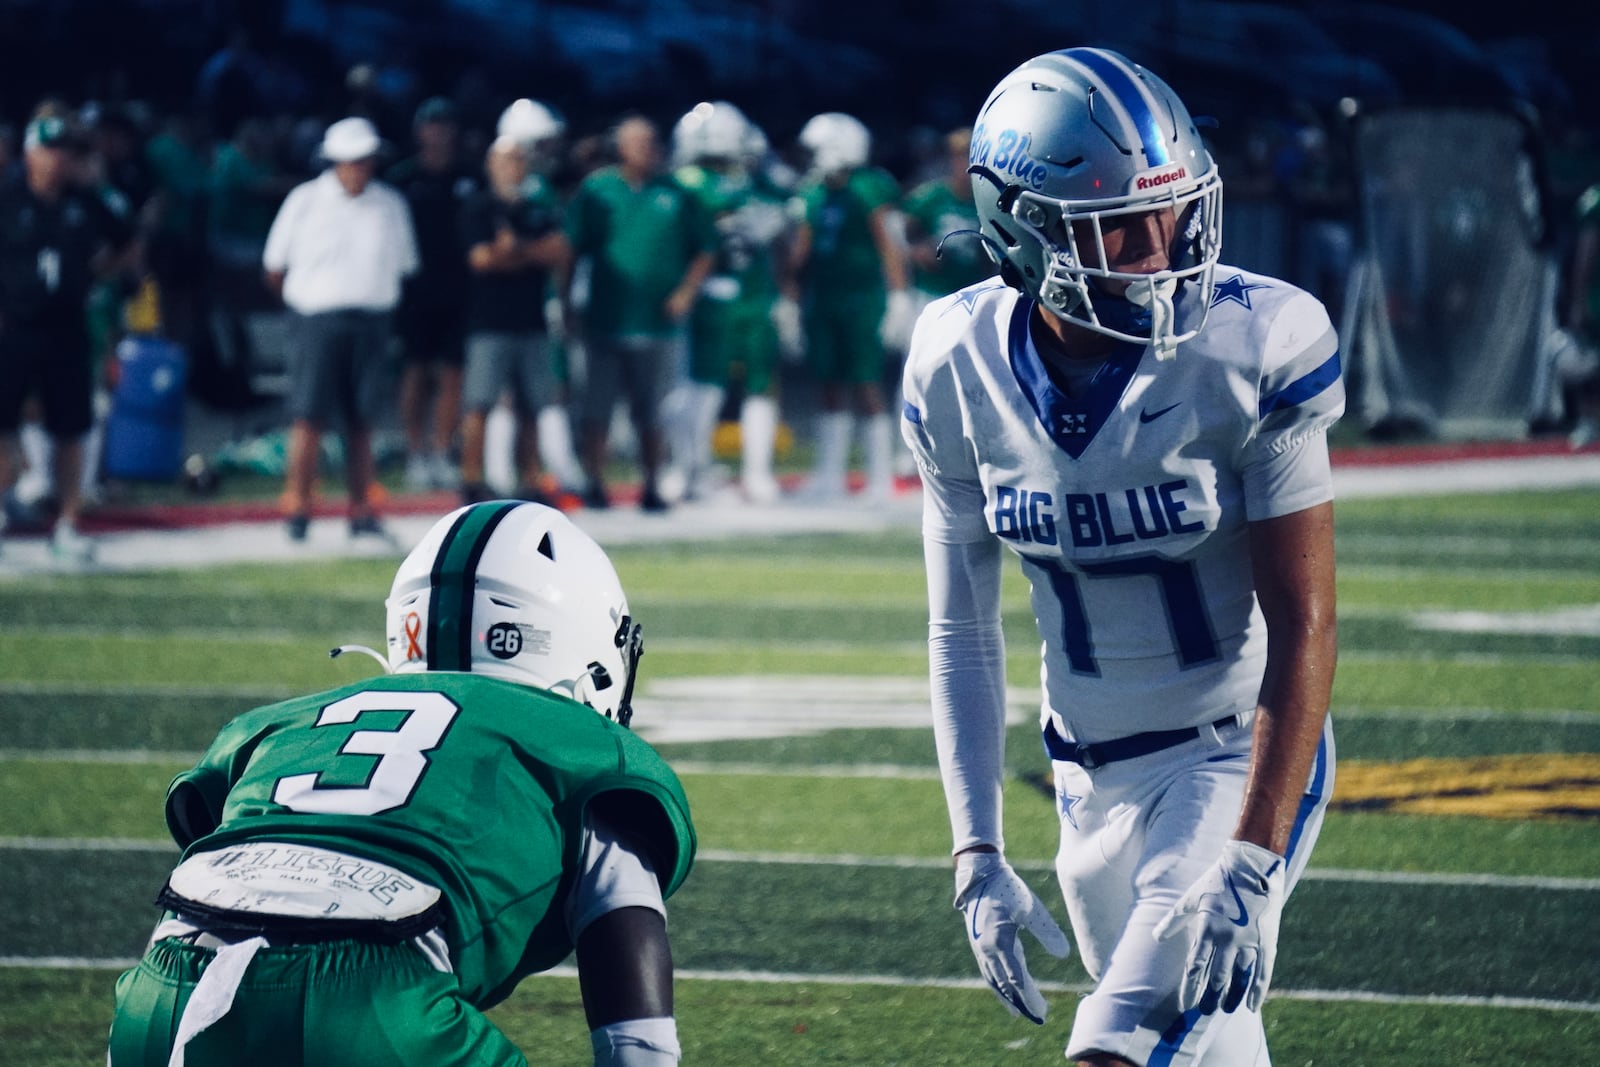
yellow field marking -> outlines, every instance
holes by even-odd
[[[1461,759],[1424,758],[1402,761],[1341,761],[1337,766],[1333,809],[1433,815],[1463,815],[1515,819],[1600,818],[1600,754],[1523,754]]]

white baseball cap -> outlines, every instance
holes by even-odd
[[[335,122],[327,128],[319,150],[322,157],[332,163],[346,163],[366,159],[378,154],[382,146],[382,140],[373,124],[365,118],[359,116],[346,118]]]

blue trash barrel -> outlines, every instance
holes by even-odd
[[[115,355],[119,362],[119,376],[105,430],[102,470],[109,478],[160,481],[175,478],[182,468],[188,360],[183,347],[167,340],[153,337],[129,337],[120,342]]]

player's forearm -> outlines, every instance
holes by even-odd
[[[929,585],[929,653],[931,698],[935,743],[952,829],[954,853],[985,845],[998,849],[1003,845],[1001,794],[1005,737],[1005,645],[1000,616],[1000,558],[991,543],[951,545],[929,540],[923,545]]]
[[[1235,836],[1284,854],[1321,740],[1329,705],[1337,655],[1337,635],[1332,504],[1327,503],[1292,514],[1250,524],[1253,575],[1268,632],[1267,662],[1257,707],[1251,772]]]
[[[1301,635],[1275,663],[1270,651],[1267,675],[1258,704],[1254,732],[1252,767],[1235,837],[1285,855],[1323,734],[1336,655],[1336,636],[1330,619],[1329,625]]]
[[[935,745],[951,824],[954,853],[981,846],[1001,848],[1003,838],[1001,787],[1005,737],[1003,668],[1005,643],[997,628],[936,626],[930,627],[930,663]]]

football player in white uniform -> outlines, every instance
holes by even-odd
[[[920,315],[904,377],[903,433],[922,470],[935,736],[955,842],[956,896],[981,973],[1012,1011],[1043,1023],[1047,1005],[1025,964],[1020,926],[1058,956],[1070,947],[1048,910],[1005,861],[1001,809],[1006,664],[1000,614],[1001,544],[1020,557],[1043,646],[1041,732],[1053,765],[1061,840],[1056,865],[1076,942],[1096,987],[1078,1005],[1066,1058],[1085,1065],[1268,1064],[1259,1008],[1271,977],[1280,913],[1318,834],[1334,774],[1328,706],[1336,655],[1332,495],[1326,431],[1344,409],[1336,336],[1323,306],[1309,294],[1275,279],[1219,264],[1221,179],[1186,107],[1160,79],[1114,52],[1078,47],[1033,58],[998,83],[975,121],[970,168],[984,243],[1001,273],[933,303]]]

